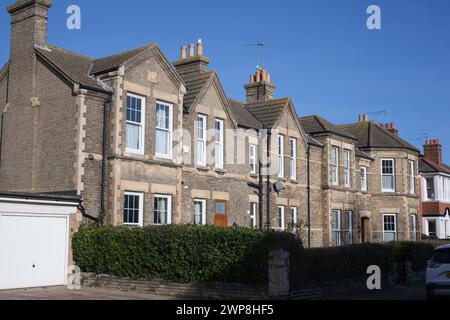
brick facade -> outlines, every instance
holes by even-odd
[[[290,99],[274,99],[275,87],[266,71],[259,70],[247,87],[248,102],[232,107],[224,92],[216,73],[207,71],[209,60],[200,51],[181,54],[183,58],[172,66],[155,44],[110,57],[95,60],[46,45],[46,21],[41,21],[51,1],[29,0],[26,7],[13,14],[31,14],[31,24],[18,22],[12,29],[10,61],[4,76],[0,75],[0,109],[4,115],[1,152],[0,191],[75,193],[82,196],[87,213],[93,217],[99,216],[101,209],[101,185],[104,181],[105,223],[116,225],[123,224],[124,196],[126,192],[143,193],[143,226],[155,223],[155,194],[171,197],[171,223],[194,223],[194,199],[206,200],[206,224],[215,223],[215,202],[226,202],[227,226],[251,226],[250,203],[260,203],[255,189],[247,184],[258,184],[258,176],[250,174],[249,145],[254,143],[260,152],[264,150],[263,141],[258,138],[258,132],[265,129],[272,132],[272,140],[277,141],[278,133],[284,135],[284,177],[279,177],[273,172],[270,177],[270,209],[267,213],[266,180],[264,176],[263,224],[275,229],[279,227],[278,207],[284,207],[286,230],[294,229],[306,244],[310,233],[311,247],[333,246],[333,210],[348,211],[352,214],[352,242],[383,241],[383,213],[397,214],[398,239],[410,239],[410,214],[418,214],[418,196],[408,192],[408,159],[418,163],[418,152],[401,146],[393,148],[364,148],[365,156],[361,156],[358,139],[328,131],[313,134],[303,126]],[[196,121],[199,114],[206,116],[208,129],[214,129],[216,118],[223,121],[224,131],[240,135],[242,140],[224,138],[224,168],[216,169],[214,163],[214,151],[208,154],[206,167],[196,166]],[[145,98],[143,154],[126,151],[127,94]],[[172,156],[167,159],[156,156],[156,107],[157,101],[171,105]],[[385,156],[396,160],[396,192],[392,194],[381,193],[381,160]],[[339,148],[339,185],[330,185],[332,167],[331,154],[333,145]],[[296,179],[290,177],[290,138],[296,141]],[[350,152],[349,167],[350,185],[344,187],[344,149]],[[361,191],[360,166],[367,167],[368,191]],[[64,64],[69,58],[87,69],[85,73]],[[294,227],[290,209],[297,209],[297,223]],[[214,150],[214,136],[208,138],[208,149]],[[284,188],[277,193],[274,189],[275,182],[281,182]],[[277,148],[273,147],[269,151],[275,164]],[[34,10],[44,10],[43,15],[33,16]],[[241,141],[241,145],[233,146],[233,141]],[[256,212],[256,226],[261,222]],[[106,173],[102,180],[102,167]],[[311,198],[308,203],[308,186]],[[103,143],[107,145],[103,155]],[[308,162],[310,181],[308,185]]]

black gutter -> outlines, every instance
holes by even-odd
[[[307,148],[307,203],[308,209],[307,207],[308,219],[308,224],[307,222],[308,230],[308,248],[311,248],[311,179],[310,164],[311,146],[308,145]]]
[[[101,181],[101,188],[100,203],[101,207],[100,216],[103,216],[105,212],[105,184],[106,180],[105,178],[106,168],[107,162],[106,164],[107,144],[107,118],[108,114],[107,110],[112,100],[112,98],[110,95],[105,101],[105,103],[103,107],[103,122],[102,145],[102,158]]]
[[[0,169],[1,167],[2,161],[2,157],[3,135],[4,119],[4,115],[5,115],[3,111],[2,112],[1,117],[1,121],[0,138]]]
[[[267,147],[266,145],[267,151],[266,149],[267,155],[267,170],[266,175],[267,179],[266,184],[266,207],[267,213],[266,211],[267,217],[267,230],[270,230],[271,223],[270,218],[270,195],[271,191],[270,174],[270,165],[271,161],[268,161],[271,159],[270,154],[270,144],[271,134],[269,130],[267,130]]]
[[[264,226],[263,225],[263,204],[264,198],[263,200],[264,185],[262,171],[262,163],[260,154],[258,155],[259,159],[259,178],[258,189],[258,193],[259,205],[258,203],[259,209],[258,207],[259,213],[259,226],[260,230],[263,230]]]

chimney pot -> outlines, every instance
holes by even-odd
[[[194,57],[195,55],[195,48],[194,44],[189,44],[189,57]]]
[[[203,46],[202,39],[199,39],[197,43],[197,54],[198,56],[202,56],[203,54]]]
[[[182,59],[186,59],[186,53],[187,47],[183,45],[181,48],[181,52],[180,57]]]

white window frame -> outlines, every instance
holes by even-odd
[[[331,151],[331,185],[334,186],[339,186],[339,147],[335,146],[332,146]]]
[[[396,185],[396,168],[395,159],[393,158],[382,158],[381,161],[381,188],[383,193],[395,193]],[[383,186],[383,176],[392,176],[393,178],[393,189],[385,189]],[[393,174],[383,174],[383,162],[385,161],[391,161],[392,163]]]
[[[332,228],[332,246],[337,247],[342,245],[341,225],[341,210],[334,209],[336,210],[332,210],[332,222],[331,220]],[[337,219],[336,221],[337,225],[335,225],[333,224],[334,220],[334,218],[337,213]],[[335,235],[337,235],[337,243],[335,243]]]
[[[206,115],[198,114],[197,117],[195,128],[196,128],[195,132],[196,136],[196,163],[198,166],[205,167],[206,165],[207,143],[207,117]],[[203,123],[203,127],[201,128],[199,126],[199,119],[202,119]],[[199,129],[202,129],[203,137],[199,137]],[[203,154],[201,154],[201,150],[200,145],[201,145],[203,150]]]
[[[290,138],[290,179],[295,181],[296,179],[297,181],[297,139],[295,138]]]
[[[173,144],[173,104],[168,103],[160,101],[156,101],[155,109],[156,108],[158,104],[159,105],[168,107],[169,111],[169,128],[159,128],[156,122],[155,129],[155,156],[159,158],[168,159],[172,159],[173,155],[173,150],[172,152]],[[156,132],[159,130],[164,131],[168,133],[168,154],[163,154],[156,152],[157,148],[157,138]]]
[[[409,169],[411,173],[410,172],[409,179],[409,193],[411,194],[415,194],[415,162],[411,160],[410,159],[408,163],[409,165]]]
[[[198,225],[206,225],[206,218],[207,210],[206,203],[206,199],[194,199],[194,224]],[[195,217],[196,211],[195,213],[196,203],[201,203],[203,211],[201,213],[201,222],[202,223],[198,224],[195,222]]]
[[[366,192],[368,191],[367,171],[367,167],[363,166],[361,168],[361,191]]]
[[[253,144],[249,144],[249,155],[250,173],[252,175],[256,175],[257,173],[257,160],[256,156],[257,152],[257,145]]]
[[[286,230],[285,221],[285,206],[278,206],[278,228],[280,231],[284,231]]]
[[[159,223],[159,224],[154,221],[154,225],[168,225],[172,224],[172,195],[156,194],[154,196],[154,204],[157,198],[159,198],[168,199],[167,206],[168,204],[167,213],[167,224]],[[156,207],[154,207],[153,210],[153,221],[155,217],[155,215]]]
[[[222,119],[216,118],[215,121],[214,129],[215,151],[215,168],[218,169],[224,169],[224,147],[223,149],[224,141],[224,122]],[[217,141],[216,132],[217,128],[216,127],[217,124],[220,124],[220,141]],[[219,154],[219,159],[218,156],[218,152]]]
[[[284,158],[285,160],[284,153],[284,145],[285,139],[284,135],[279,134],[278,137],[278,178],[283,179],[284,177]]]
[[[344,213],[344,217],[348,215],[349,217],[349,221],[350,223],[348,227],[350,227],[347,229],[343,227],[347,227],[341,223],[341,227],[342,233],[344,236],[345,239],[345,234],[348,233],[350,238],[350,243],[348,244],[353,244],[353,211],[349,210],[345,210]],[[345,222],[345,217],[344,219],[344,224]],[[342,243],[342,238],[341,241]]]
[[[397,241],[398,237],[397,230],[397,215],[395,214],[384,214],[382,215],[383,235],[383,242],[387,242],[386,238],[386,234],[389,233],[394,233],[394,241]],[[393,216],[394,218],[394,231],[389,230],[385,230],[385,217],[391,217]]]
[[[251,226],[252,228],[256,228],[257,226],[257,219],[256,221],[257,214],[257,208],[258,204],[254,202],[251,202],[250,205],[250,212]]]
[[[291,216],[293,227],[296,225],[297,225],[298,219],[298,208],[296,207],[292,207],[290,208],[291,214]]]
[[[142,96],[131,93],[127,93],[127,98],[125,110],[125,122],[126,122],[125,126],[129,124],[134,125],[139,125],[140,129],[139,140],[139,149],[129,148],[127,145],[127,135],[125,138],[126,152],[138,154],[143,155],[145,151],[145,129],[146,101],[146,97]],[[141,100],[141,122],[139,123],[127,120],[127,114],[126,116],[128,105],[128,97],[129,97]],[[126,126],[125,128],[125,135],[127,131]]]
[[[411,240],[413,241],[417,241],[418,239],[418,218],[416,214],[411,214],[411,220],[410,218],[411,228]]]
[[[351,165],[351,151],[347,149],[344,149],[344,186],[350,189],[351,185],[350,169]]]
[[[128,191],[124,192],[124,200],[126,196],[135,196],[139,197],[139,212],[138,223],[127,223],[123,222],[123,226],[143,227],[143,219],[144,193],[136,192],[131,192]],[[122,211],[125,211],[125,207],[124,210]]]

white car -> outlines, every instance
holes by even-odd
[[[450,244],[448,245],[443,245],[439,247],[434,251],[432,259],[428,263],[427,271],[426,276],[426,280],[427,298],[431,299],[437,295],[444,294],[450,294]]]

